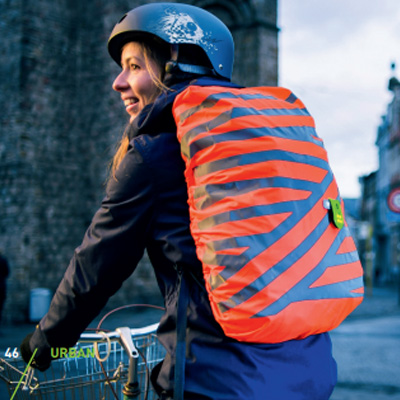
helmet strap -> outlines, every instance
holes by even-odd
[[[178,71],[179,69],[178,64],[179,46],[176,44],[172,44],[170,45],[171,53],[171,58],[170,60],[166,62],[165,69],[166,74],[173,74],[173,73]]]
[[[165,70],[166,74],[171,74],[175,73],[179,71],[192,74],[201,75],[217,75],[213,69],[203,66],[190,64],[178,63],[179,49],[179,45],[175,44],[171,44],[171,59],[167,62],[165,66]]]

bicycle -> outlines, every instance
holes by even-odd
[[[10,360],[0,359],[0,378],[6,382],[11,400],[23,400],[38,399],[49,400],[100,399],[104,400],[121,399],[156,400],[156,395],[150,384],[149,371],[158,363],[162,361],[165,355],[165,350],[158,341],[156,333],[158,323],[135,329],[123,327],[110,332],[90,333],[86,332],[82,334],[76,346],[70,349],[52,349],[52,356],[60,356],[62,352],[63,357],[53,360],[49,369],[45,372],[41,372],[30,367],[26,369],[26,365],[20,357]]]

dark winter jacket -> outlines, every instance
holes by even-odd
[[[174,355],[176,339],[177,281],[176,266],[193,271],[186,275],[190,294],[187,326],[186,398],[201,399],[259,400],[328,399],[336,380],[336,366],[331,354],[331,344],[328,334],[313,336],[303,340],[271,345],[259,345],[240,343],[227,338],[213,318],[206,292],[192,277],[201,277],[201,265],[196,256],[194,243],[190,233],[186,186],[183,173],[184,168],[171,111],[173,99],[188,83],[176,85],[175,91],[159,97],[155,103],[146,107],[134,122],[128,152],[117,170],[116,179],[111,179],[107,187],[106,196],[86,233],[81,246],[77,248],[63,279],[55,295],[48,313],[41,322],[31,341],[31,347],[47,348],[72,346],[89,323],[97,316],[108,300],[121,286],[125,279],[131,275],[146,249],[152,262],[159,286],[165,301],[166,310],[159,327],[159,338],[167,350],[167,356],[158,374],[157,383],[160,390],[169,391],[173,389]],[[193,84],[206,85],[232,85],[224,82],[202,78]]]

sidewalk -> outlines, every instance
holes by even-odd
[[[331,334],[334,356],[338,364],[338,383],[330,400],[400,400],[400,307],[398,303],[398,293],[396,289],[375,288],[371,296],[366,296],[362,304],[336,329]]]
[[[396,314],[400,315],[399,292],[398,288],[374,287],[370,295],[366,289],[365,297],[362,303],[347,319],[350,320],[361,318],[368,318]]]
[[[338,383],[330,400],[400,400],[400,314],[392,314],[392,315],[373,317],[366,319],[353,319],[345,322],[331,333],[334,356],[338,365]]]

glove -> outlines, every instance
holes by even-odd
[[[32,367],[37,369],[42,372],[46,370],[50,367],[51,363],[51,359],[50,352],[47,348],[42,350],[38,349],[33,360],[31,364]],[[21,355],[24,361],[28,364],[31,360],[33,353],[31,349],[30,343],[34,333],[29,333],[25,338],[20,345],[20,349]]]

